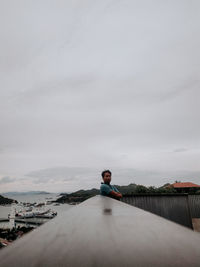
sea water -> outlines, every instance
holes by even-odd
[[[21,193],[23,194],[8,194],[10,195],[0,194],[3,196],[11,199],[16,200],[19,202],[26,203],[38,203],[36,204],[42,203],[46,203],[47,201],[51,201],[55,200],[59,198],[59,193],[41,194],[25,194]],[[67,204],[54,205],[56,204],[54,202],[53,204],[47,205],[46,204],[46,209],[50,209],[53,211],[57,212],[57,216],[63,215],[61,214],[74,206]],[[4,206],[0,205],[0,219],[6,219],[8,218],[8,214],[10,214],[11,210],[11,205],[6,205]],[[6,227],[8,223],[4,222],[0,222],[0,228],[4,228]]]

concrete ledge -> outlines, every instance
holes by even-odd
[[[191,230],[145,211],[110,198],[100,196],[96,196],[76,206],[54,219],[48,222],[32,232],[28,234],[0,252],[0,267],[55,267],[59,266],[78,267],[105,267],[109,266],[122,267],[153,267],[177,267],[200,266],[200,235]]]

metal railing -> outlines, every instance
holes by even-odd
[[[193,229],[192,220],[191,208],[194,206],[190,201],[189,203],[189,198],[188,194],[136,194],[134,195],[129,195],[123,196],[122,201],[126,203],[142,209],[150,212],[182,225],[190,228]],[[196,209],[197,204],[196,202],[195,211]],[[200,205],[200,200],[199,203]]]

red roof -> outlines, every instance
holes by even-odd
[[[200,185],[195,184],[190,182],[178,182],[180,183],[175,183],[171,185],[172,187],[177,188],[189,188],[200,187]]]

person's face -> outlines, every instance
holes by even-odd
[[[111,180],[111,174],[107,172],[104,174],[104,178],[103,176],[104,183],[109,184]]]

